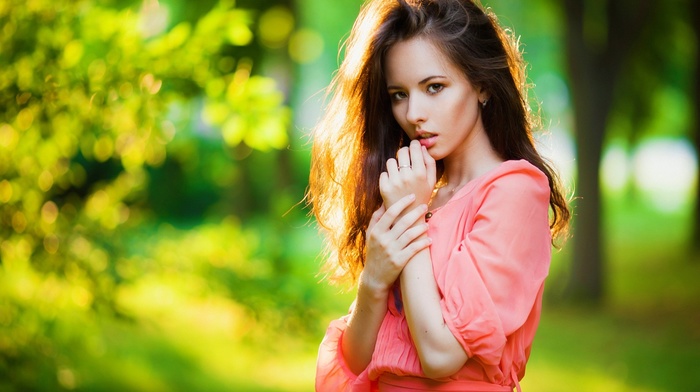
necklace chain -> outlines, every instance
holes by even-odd
[[[444,175],[443,174],[437,182],[433,190],[432,191],[431,196],[428,202],[429,209],[438,192],[441,188],[445,187],[449,184],[447,179],[446,179]],[[454,194],[457,190],[464,186],[466,184],[458,184],[458,185],[454,187],[451,190],[447,191],[451,194]]]

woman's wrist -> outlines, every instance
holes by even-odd
[[[358,298],[362,297],[373,302],[385,302],[388,296],[391,287],[387,286],[383,283],[375,280],[370,277],[363,271],[360,275],[358,282]]]

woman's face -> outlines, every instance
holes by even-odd
[[[488,97],[471,84],[464,75],[438,48],[427,39],[417,37],[394,44],[386,55],[385,70],[388,92],[391,99],[393,116],[410,139],[418,139],[422,145],[426,147],[433,158],[438,160],[455,155],[461,155],[473,148],[481,148],[481,144],[485,140],[479,103]]]

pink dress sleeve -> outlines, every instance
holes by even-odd
[[[367,370],[363,371],[360,375],[356,375],[350,370],[345,361],[343,356],[341,343],[342,336],[347,327],[347,322],[349,315],[331,322],[323,339],[320,345],[319,350],[316,369],[315,390],[318,392],[337,392],[341,391],[356,392],[371,392],[376,390],[375,384],[369,380]]]
[[[484,197],[475,199],[476,205],[473,212],[473,228],[467,229],[464,236],[456,247],[450,251],[446,250],[448,259],[441,271],[436,271],[436,276],[442,296],[441,305],[446,323],[464,348],[469,357],[476,357],[486,365],[498,365],[508,336],[522,327],[532,312],[549,269],[551,240],[548,219],[549,189],[547,179],[541,172],[534,168],[507,173],[484,184],[480,190]]]

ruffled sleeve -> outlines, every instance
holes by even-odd
[[[368,377],[367,370],[363,371],[360,375],[355,375],[349,368],[344,359],[342,351],[342,336],[347,327],[347,322],[349,315],[331,322],[323,339],[320,345],[317,361],[315,387],[316,392],[337,392],[341,391],[356,392],[370,392],[374,390],[373,386]]]
[[[455,248],[449,251],[448,258],[441,269],[436,271],[436,278],[442,295],[441,306],[446,323],[464,348],[469,357],[477,357],[483,364],[496,365],[500,362],[507,337],[523,326],[533,309],[549,269],[551,240],[548,219],[549,189],[547,179],[540,171],[533,167],[529,169],[506,173],[481,185],[480,193],[484,196],[474,199],[473,216],[473,227],[465,229],[464,236]]]

